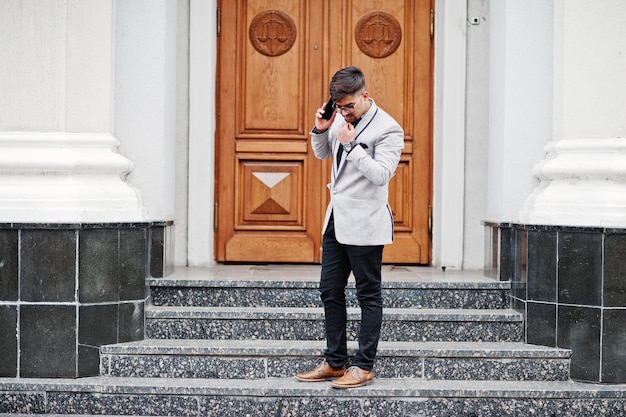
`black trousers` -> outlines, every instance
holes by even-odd
[[[339,368],[347,364],[348,359],[347,348],[347,332],[346,328],[347,316],[345,290],[351,270],[355,276],[357,295],[361,311],[361,320],[358,337],[359,348],[350,364],[366,370],[372,370],[379,340],[382,321],[382,302],[381,275],[383,246],[362,246],[346,245],[336,242],[333,217],[331,216],[330,222],[324,234],[322,244],[322,265],[320,285],[320,291],[325,313],[325,325],[327,344],[325,355],[326,360],[333,368]]]

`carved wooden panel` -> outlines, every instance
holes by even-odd
[[[378,105],[392,115],[402,126],[405,132],[405,147],[400,165],[390,185],[390,204],[394,212],[395,228],[394,244],[386,247],[383,255],[384,262],[411,263],[419,259],[419,263],[429,262],[430,256],[429,209],[432,190],[431,169],[432,144],[431,127],[432,80],[432,40],[430,36],[430,10],[433,5],[428,1],[400,0],[376,1],[340,0],[330,3],[330,23],[334,35],[329,40],[329,51],[342,50],[342,55],[329,54],[330,69],[339,69],[347,64],[359,66],[366,75],[366,89]]]
[[[249,37],[252,44],[257,51],[265,55],[272,56],[279,56],[289,51],[295,42],[297,33],[296,26],[293,20],[288,14],[280,10],[274,9],[270,9],[261,12],[255,16],[250,25],[249,30]]]
[[[355,64],[364,71],[370,96],[402,125],[405,131],[405,148],[396,174],[390,184],[389,199],[395,218],[395,243],[385,248],[383,261],[397,263],[429,263],[428,209],[431,195],[431,156],[432,42],[429,35],[431,0],[225,0],[220,3],[222,14],[221,36],[217,39],[219,48],[216,147],[216,199],[217,209],[216,258],[218,262],[321,262],[322,222],[329,196],[326,185],[330,180],[331,160],[318,161],[311,150],[309,132],[313,125],[315,110],[327,99],[329,78],[340,68]]]
[[[308,140],[316,105],[322,101],[320,88],[323,57],[310,46],[314,43],[323,44],[319,29],[323,21],[323,9],[317,2],[294,0],[229,0],[222,2],[222,33],[218,40],[220,45],[217,147],[218,169],[217,191],[219,208],[216,254],[217,261],[251,262],[316,262],[320,259],[319,246],[323,210],[321,201],[325,188],[321,172],[322,162],[314,157]]]
[[[381,11],[373,11],[360,18],[356,25],[355,32],[355,41],[361,51],[367,55],[374,58],[383,58],[389,56],[397,50],[402,40],[402,30],[398,21],[389,13]]]
[[[255,159],[247,159],[243,155],[239,160],[238,174],[236,180],[239,193],[236,218],[238,219],[237,229],[254,228],[252,229],[269,228],[291,229],[295,227],[300,230],[304,226],[303,211],[303,174],[304,166],[303,161],[266,161]]]
[[[415,108],[411,98],[415,91],[415,72],[414,62],[411,58],[416,47],[413,35],[415,22],[411,22],[415,9],[415,1],[400,0],[380,2],[368,2],[353,0],[345,0],[341,8],[347,11],[348,27],[339,35],[340,41],[346,46],[343,61],[360,67],[366,75],[366,87],[372,98],[401,124],[405,130],[405,140],[412,140],[414,133],[412,127]],[[340,5],[335,3],[335,13],[339,11]],[[429,65],[429,60],[423,63]],[[371,40],[368,45],[364,42]]]
[[[236,85],[238,102],[234,110],[240,139],[256,138],[260,135],[271,135],[275,138],[292,139],[296,137],[302,140],[307,139],[303,122],[304,101],[307,96],[307,89],[305,65],[303,57],[307,24],[303,21],[305,15],[302,2],[290,1],[275,2],[276,6],[268,8],[267,1],[250,0],[246,3],[246,31],[240,34],[240,47],[236,52],[241,64],[231,70],[237,70]]]
[[[396,232],[401,231],[410,231],[412,222],[411,220],[412,206],[412,181],[410,160],[404,156],[399,164],[395,175],[390,182],[389,187],[389,201],[394,217],[394,227]]]

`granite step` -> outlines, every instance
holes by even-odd
[[[155,339],[230,339],[234,340],[253,339],[284,340],[324,340],[324,314],[322,308],[222,307],[165,307],[151,306],[145,312],[146,322],[145,337]],[[510,309],[403,309],[386,308],[383,312],[383,322],[381,333],[381,341],[490,341],[517,342],[523,340],[522,314]],[[357,340],[360,309],[350,308],[348,312],[348,340]]]
[[[450,417],[462,416],[501,417],[538,416],[544,417],[615,416],[626,416],[626,384],[602,385],[579,383],[571,381],[552,382],[538,381],[462,381],[378,378],[367,386],[346,390],[333,389],[327,382],[313,383],[298,382],[291,378],[274,378],[249,380],[91,377],[76,380],[54,379],[14,379],[0,378],[0,413],[70,415],[206,416],[210,417],[275,416],[291,417],[318,416],[423,417],[427,416]]]
[[[250,307],[321,307],[318,281],[306,280],[291,281],[233,279],[229,280],[204,279],[200,278],[190,279],[179,279],[159,278],[149,280],[152,303],[157,306],[208,306],[235,307],[239,306]],[[510,282],[490,280],[480,281],[403,281],[383,281],[383,305],[388,308],[499,309],[509,308]],[[346,292],[346,299],[348,307],[358,307],[354,282],[349,282]]]
[[[291,377],[294,373],[314,368],[323,357],[324,341],[239,340],[169,340],[149,339],[142,341],[111,345],[101,347],[101,374],[106,376],[132,377],[201,378],[246,379]],[[511,342],[380,342],[375,367],[376,375],[383,378],[410,378],[464,380],[568,380],[570,351]],[[351,356],[357,348],[356,342],[352,342],[348,345]]]

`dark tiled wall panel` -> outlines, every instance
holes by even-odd
[[[22,305],[20,309],[20,377],[48,377],[53,375],[60,377],[74,377],[76,373],[76,306],[42,305]]]
[[[571,374],[572,379],[595,382],[626,383],[626,325],[626,229],[586,227],[529,225],[506,223],[485,223],[486,233],[493,236],[498,229],[500,239],[499,246],[493,244],[486,248],[499,253],[499,264],[495,269],[500,271],[500,280],[511,277],[513,292],[512,307],[525,314],[525,327],[526,341],[533,344],[572,349]],[[486,254],[485,259],[493,258]]]
[[[0,224],[0,353],[0,377],[78,377],[99,374],[99,345],[139,340],[144,338],[144,309],[146,297],[145,280],[151,271],[172,271],[172,253],[167,239],[174,225],[170,222],[151,223],[95,224]]]
[[[18,297],[18,231],[14,230],[0,230],[0,300],[9,301],[16,301]]]
[[[17,327],[17,305],[0,305],[0,352],[2,352],[2,360],[0,360],[0,377],[17,377],[17,354],[18,350],[17,341],[17,335],[15,330]]]
[[[572,350],[571,374],[574,379],[591,381],[598,380],[600,369],[600,346],[601,312],[600,308],[558,305],[557,347],[567,348]]]
[[[557,233],[553,231],[528,231],[528,300],[554,302],[556,301],[556,283],[557,259],[556,255],[557,251]]]
[[[119,230],[119,283],[120,287],[119,292],[120,300],[130,300],[141,299],[145,297],[145,279],[148,275],[147,267],[148,263],[148,230],[144,228],[125,228]],[[153,252],[158,252],[158,248],[153,248]]]
[[[20,300],[35,302],[71,302],[75,300],[76,254],[76,230],[21,230],[20,247]]]
[[[87,229],[79,231],[79,301],[83,303],[102,302],[113,302],[118,301],[119,295],[119,253],[118,229]]]
[[[557,319],[556,304],[527,302],[527,328],[532,330],[528,331],[526,339],[528,343],[552,347],[556,347],[557,343],[556,339]]]
[[[626,330],[624,329],[626,321],[626,309],[605,309],[603,314],[602,357],[603,382],[614,383],[623,383],[626,379],[626,367],[623,365],[626,364]]]
[[[597,306],[601,306],[602,296],[602,235],[597,233],[575,232],[560,232],[558,242],[558,291],[559,303]]]
[[[78,335],[78,342],[85,345],[98,346],[109,343],[112,341],[117,341],[118,327],[118,304],[99,304],[95,305],[81,305],[79,308],[79,315],[80,319]]]
[[[500,268],[499,266],[501,280],[509,280],[513,279],[515,264],[514,266],[515,254],[515,236],[511,227],[500,228],[501,242],[500,257],[501,257]]]
[[[603,291],[604,301],[604,305],[610,307],[621,307],[626,306],[626,235],[622,234],[607,234],[604,239],[604,287]]]
[[[118,338],[119,342],[126,342],[142,340],[144,339],[144,308],[145,304],[142,302],[133,302],[129,303],[123,303],[119,305],[119,317]]]

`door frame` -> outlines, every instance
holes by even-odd
[[[440,1],[435,3],[435,19],[433,133],[433,210],[432,265],[462,268],[463,255],[463,223],[465,111],[466,32],[457,29],[466,26],[467,11],[465,2],[450,2]],[[209,266],[215,263],[214,221],[215,143],[216,113],[217,19],[217,0],[190,0],[189,137],[188,194],[187,231],[187,258],[185,263],[189,266]]]

